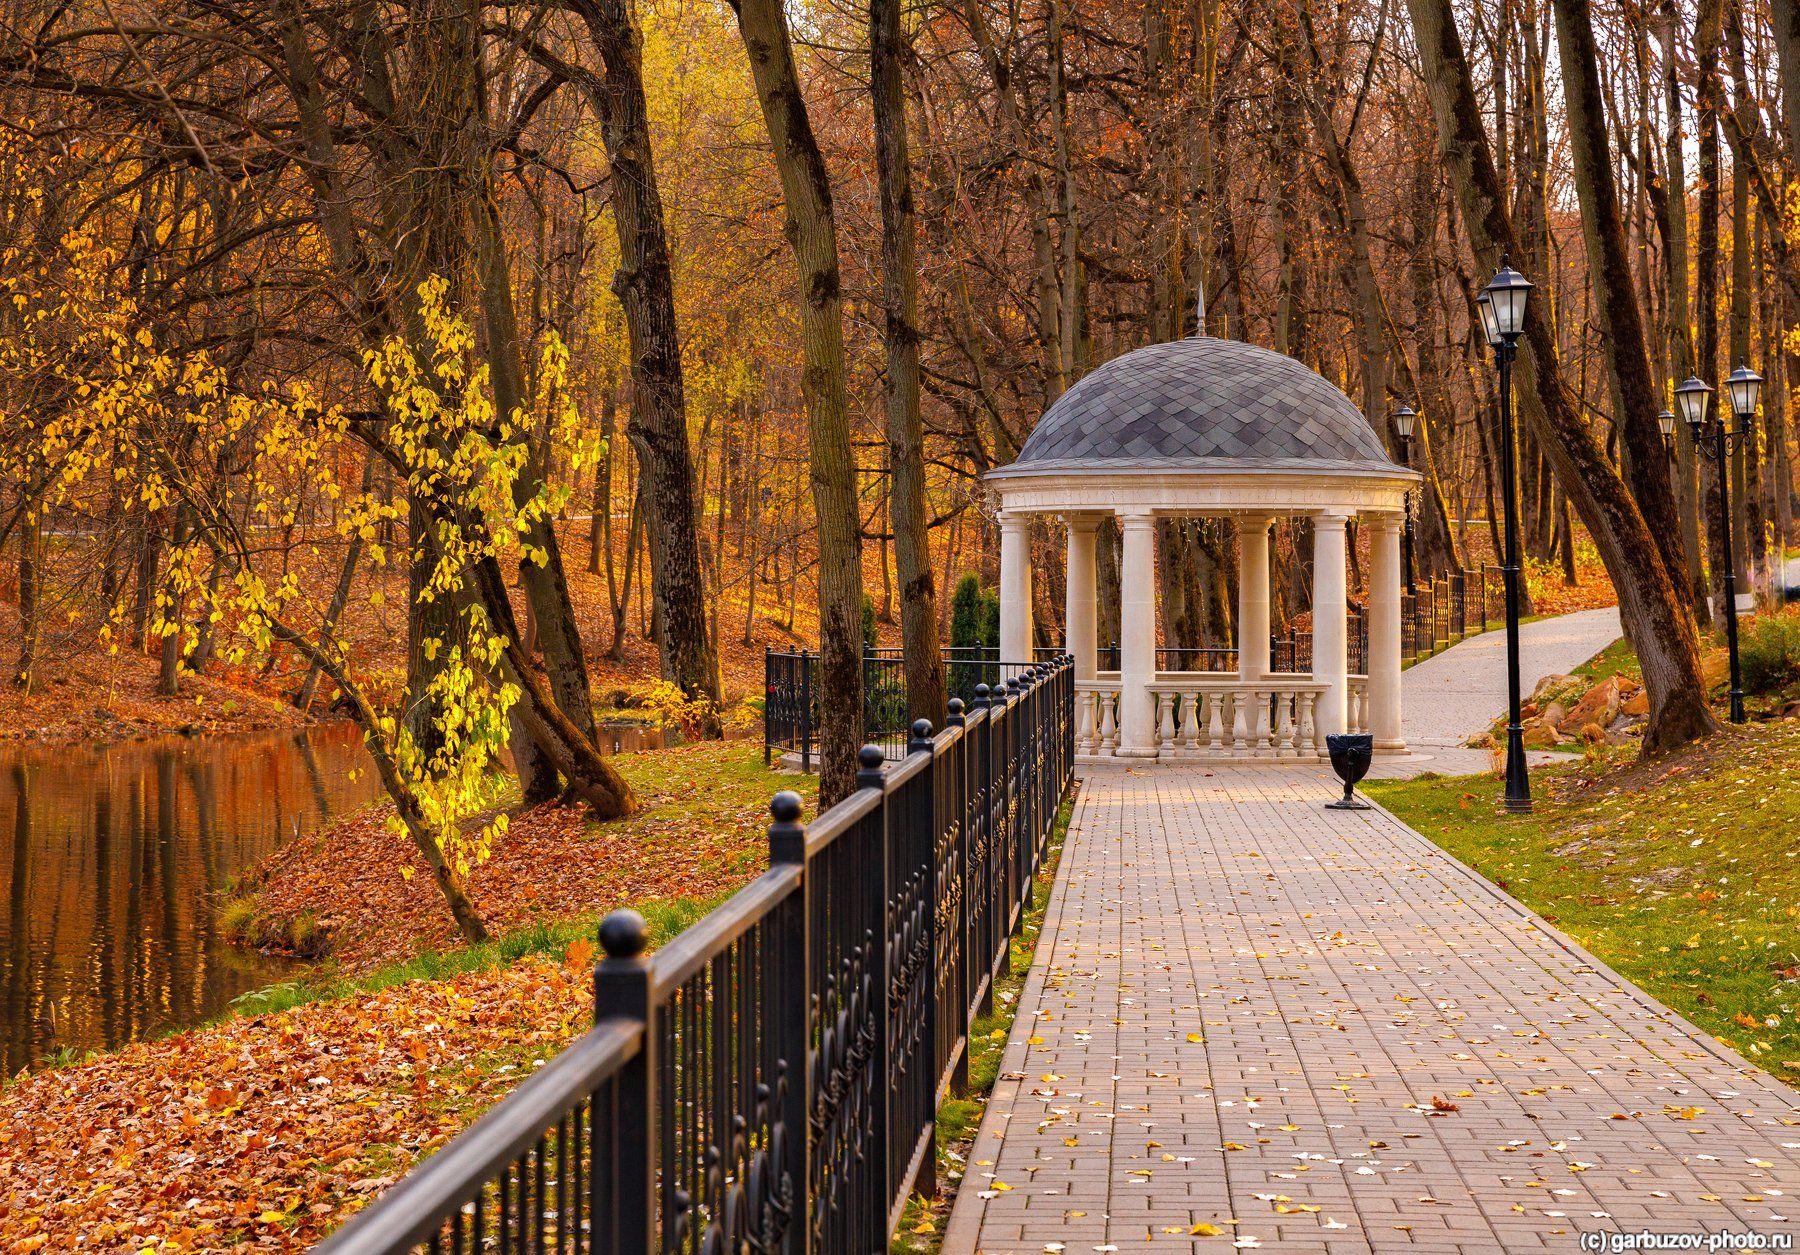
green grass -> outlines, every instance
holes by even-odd
[[[941,1250],[942,1232],[966,1166],[967,1152],[976,1134],[994,1084],[1018,1008],[1018,997],[1031,966],[1073,810],[1072,798],[1060,807],[1047,844],[1044,864],[1034,882],[1031,903],[1009,945],[1009,968],[993,984],[992,1013],[977,1017],[968,1034],[969,1084],[966,1096],[947,1096],[940,1106],[935,1126],[940,1188],[938,1198],[928,1201],[916,1194],[908,1200],[899,1225],[890,1242],[890,1255],[936,1255]]]
[[[576,939],[594,940],[600,917],[591,914],[550,922],[538,922],[515,929],[482,944],[427,951],[406,960],[380,967],[355,977],[327,975],[272,985],[244,993],[232,1001],[230,1015],[258,1015],[283,1011],[312,1002],[378,991],[412,981],[443,981],[462,975],[495,970],[534,956],[562,956]],[[718,906],[730,894],[722,894],[710,899],[678,898],[632,904],[647,920],[652,948],[662,944]]]
[[[1626,675],[1635,679],[1640,677],[1637,659],[1627,639],[1622,637],[1574,670],[1572,674],[1582,676],[1594,684],[1616,675]]]
[[[1778,1076],[1800,1082],[1800,847],[1800,724],[1788,720],[1727,732],[1666,764],[1632,764],[1615,754],[1541,772],[1534,781],[1535,813],[1519,817],[1499,811],[1499,781],[1490,777],[1422,777],[1408,782],[1370,782],[1366,791],[1401,818],[1520,900],[1635,983]]]

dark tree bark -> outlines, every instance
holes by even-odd
[[[1443,495],[1439,447],[1447,448],[1455,414],[1446,384],[1443,356],[1444,341],[1439,296],[1441,281],[1437,251],[1438,226],[1441,218],[1440,171],[1435,162],[1421,157],[1416,170],[1410,245],[1413,310],[1413,338],[1418,366],[1411,383],[1421,414],[1416,430],[1412,464],[1424,477],[1418,523],[1417,552],[1420,573],[1428,578],[1445,575],[1464,566]],[[1404,369],[1404,351],[1396,353]]]
[[[915,249],[916,232],[902,72],[908,51],[901,27],[901,0],[870,0],[871,89],[882,222],[882,256],[886,369],[886,431],[889,474],[889,511],[900,590],[904,662],[909,720],[926,719],[939,728],[945,719],[945,686],[941,647],[938,639],[935,577],[930,558],[925,491],[924,435],[921,415],[917,279]]]
[[[1760,261],[1761,223],[1752,195],[1752,164],[1735,158],[1739,148],[1754,152],[1760,135],[1761,123],[1747,65],[1741,6],[1734,0],[1726,8],[1725,36],[1734,89],[1727,129],[1733,149],[1731,295],[1728,325],[1731,365],[1750,363],[1753,304],[1761,273]],[[1733,450],[1734,552],[1738,565],[1738,588],[1755,589],[1755,574],[1763,568],[1767,546],[1761,483],[1763,469],[1757,441],[1748,439],[1736,442]]]
[[[1800,0],[1770,0],[1771,22],[1773,29],[1781,91],[1782,119],[1786,129],[1790,152],[1800,161]]]
[[[732,0],[782,185],[787,217],[786,234],[799,271],[803,346],[802,385],[808,411],[811,478],[819,536],[821,808],[830,806],[853,791],[857,752],[862,739],[861,544],[847,394],[837,233],[829,178],[802,95],[785,14],[779,0]]]
[[[1685,141],[1681,124],[1683,105],[1679,71],[1682,24],[1675,0],[1664,0],[1661,16],[1664,106],[1667,118],[1662,179],[1649,184],[1651,202],[1661,240],[1670,380],[1676,384],[1694,374],[1695,364],[1692,340],[1689,295],[1689,241]],[[1677,504],[1680,511],[1686,582],[1690,600],[1701,623],[1710,622],[1702,555],[1697,455],[1692,441],[1677,438],[1675,464]],[[1673,397],[1664,397],[1662,405],[1674,408]]]
[[[18,589],[18,611],[20,622],[19,652],[13,679],[14,685],[29,695],[36,690],[38,679],[38,659],[41,622],[43,551],[41,514],[37,508],[22,505],[23,519],[19,528]],[[22,793],[18,805],[23,809],[24,803]]]
[[[612,287],[624,307],[631,357],[633,400],[628,430],[645,483],[658,642],[663,674],[691,697],[704,697],[716,705],[721,697],[717,655],[708,634],[696,528],[692,465],[688,442],[684,384],[663,208],[653,159],[642,73],[641,37],[630,0],[574,0],[600,58],[603,73],[583,77],[599,118],[611,169],[609,188],[621,258]]]
[[[1568,400],[1560,381],[1555,344],[1540,306],[1528,308],[1525,344],[1515,376],[1521,391],[1535,391],[1542,405],[1525,409],[1526,418],[1540,425],[1539,438],[1596,544],[1620,598],[1621,621],[1643,667],[1651,708],[1644,738],[1645,753],[1663,753],[1718,729],[1706,702],[1693,621],[1663,565],[1656,545],[1628,490]],[[1437,126],[1440,153],[1455,184],[1470,242],[1483,265],[1493,265],[1516,244],[1450,0],[1407,0]]]
[[[1568,127],[1591,280],[1616,395],[1624,411],[1615,416],[1615,425],[1623,434],[1623,472],[1675,587],[1684,592],[1687,561],[1681,542],[1680,520],[1656,415],[1662,404],[1652,377],[1641,310],[1631,269],[1606,123],[1606,105],[1590,14],[1585,0],[1554,0]]]
[[[1720,186],[1719,130],[1722,94],[1718,71],[1718,50],[1722,32],[1722,0],[1698,0],[1694,39],[1697,115],[1697,218],[1695,238],[1695,306],[1697,377],[1716,386],[1720,382],[1718,313]],[[1725,469],[1704,456],[1699,461],[1701,511],[1708,553],[1708,585],[1715,613],[1722,610],[1724,569],[1719,557],[1726,551],[1721,474]],[[1723,389],[1712,399],[1715,407],[1725,402]]]
[[[982,0],[964,0],[961,14],[975,42],[994,88],[996,111],[1023,170],[1025,199],[1032,240],[1034,313],[1043,407],[1047,409],[1070,383],[1061,350],[1060,293],[1055,246],[1050,229],[1054,214],[1041,163],[1035,158],[1011,62],[997,44],[982,7]]]

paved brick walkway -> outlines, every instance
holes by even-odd
[[[947,1255],[1227,1250],[1236,1245],[1303,1252],[1577,1250],[1578,1234],[1595,1230],[1794,1232],[1800,1193],[1800,1095],[1754,1069],[1555,934],[1518,904],[1382,811],[1329,812],[1319,806],[1336,791],[1326,768],[1274,766],[1089,770],[1035,965],[946,1238]]]

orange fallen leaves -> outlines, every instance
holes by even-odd
[[[181,1252],[302,1250],[458,1130],[586,1026],[590,1012],[588,974],[547,960],[536,960],[452,982],[412,982],[370,995],[309,1004],[281,1014],[229,1021],[61,1070],[19,1078],[0,1094],[0,1251],[141,1251],[147,1244]]]
[[[682,897],[707,901],[741,886],[767,867],[767,800],[780,787],[810,788],[810,782],[746,772],[750,762],[760,763],[761,745],[742,741],[697,744],[614,758],[639,794],[644,810],[627,820],[592,826],[581,809],[550,805],[519,812],[494,842],[490,859],[472,870],[468,888],[491,929],[498,932],[539,921],[607,911],[626,903]],[[411,846],[387,830],[385,805],[349,817],[313,840],[288,844],[248,879],[263,915],[282,921],[310,913],[329,941],[329,954],[350,974],[458,944],[457,933],[431,877]],[[421,873],[402,878],[396,865]]]

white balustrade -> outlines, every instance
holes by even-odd
[[[1249,682],[1220,673],[1162,673],[1151,687],[1159,759],[1265,760],[1322,757],[1324,748],[1317,728],[1316,706],[1326,686],[1306,676],[1272,676]],[[1113,757],[1117,749],[1120,690],[1118,677],[1103,675],[1095,680],[1076,683],[1077,752],[1087,758]],[[1353,730],[1361,730],[1367,723],[1366,679],[1352,678],[1348,704]]]
[[[1347,710],[1347,730],[1352,733],[1366,733],[1370,732],[1369,683],[1366,676],[1351,676],[1349,680]]]

